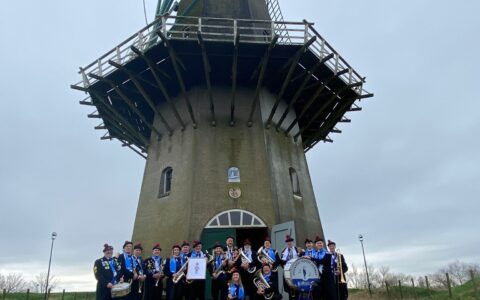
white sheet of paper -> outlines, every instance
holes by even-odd
[[[205,280],[206,278],[206,271],[207,259],[205,258],[190,258],[188,263],[187,280]]]

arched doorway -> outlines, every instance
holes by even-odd
[[[249,211],[240,209],[231,209],[217,214],[208,221],[202,233],[202,240],[207,248],[209,248],[217,241],[224,244],[227,236],[231,235],[231,236],[235,237],[235,242],[237,246],[242,246],[244,240],[248,238],[252,243],[252,248],[257,249],[263,244],[263,240],[266,235],[268,235],[268,228],[264,221],[261,218]]]

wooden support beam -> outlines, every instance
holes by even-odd
[[[86,99],[82,100],[81,101],[80,99],[79,104],[89,106],[96,106],[90,101],[86,101]]]
[[[332,112],[329,116],[323,123],[318,130],[318,133],[314,135],[315,136],[311,138],[305,143],[307,144],[312,141],[319,139],[326,135],[330,132],[334,132],[333,130],[336,123],[339,122],[344,118],[344,114],[348,111],[348,107],[349,107],[357,100],[363,98],[368,98],[373,97],[373,94],[365,94],[363,95],[358,95],[350,98],[340,103],[335,112]]]
[[[321,60],[315,64],[311,70],[307,71],[307,75],[304,79],[300,86],[289,103],[287,107],[284,111],[281,117],[276,126],[276,128],[277,132],[288,114],[290,110],[295,104],[304,90],[306,86],[318,68],[324,64],[327,61],[333,57],[335,57],[333,53],[328,56],[325,57]]]
[[[111,120],[118,120],[122,127],[132,135],[137,137],[145,147],[149,147],[149,141],[136,129],[132,126],[130,122],[123,117],[110,103],[108,100],[98,93],[90,89],[89,92],[93,100],[94,96],[100,105],[100,107],[104,109],[107,114],[111,115]],[[105,118],[105,113],[104,116]]]
[[[270,54],[276,43],[279,37],[278,35],[275,35],[265,52],[265,53],[262,59],[261,66],[254,97],[252,103],[248,120],[247,124],[250,128],[252,125],[253,115],[258,101],[261,88],[263,83],[265,72],[267,68],[268,63]]]
[[[86,88],[76,85],[73,84],[69,86],[71,87],[69,88],[85,92],[86,93],[88,92],[88,88]]]
[[[142,153],[133,147],[132,147],[130,143],[120,140],[118,140],[122,142],[122,146],[130,148],[132,150],[140,156],[144,158],[145,159],[147,159],[147,156],[143,155],[143,153]]]
[[[136,79],[134,74],[124,66],[117,63],[111,60],[108,60],[109,64],[120,70],[126,74],[135,86],[136,88],[150,107],[159,117],[161,122],[164,126],[168,132],[170,136],[174,133],[172,129],[154,102],[137,79]]]
[[[161,136],[161,132],[154,127],[148,120],[145,116],[137,107],[134,102],[128,96],[124,94],[114,82],[104,77],[100,76],[91,73],[87,75],[91,76],[90,77],[106,83],[111,86],[120,97],[129,107],[143,122],[146,126],[157,134],[160,139]]]
[[[159,75],[160,71],[156,64],[150,59],[143,54],[140,50],[133,46],[131,46],[131,50],[135,53],[145,61],[149,67],[152,74],[157,85],[173,112],[175,117],[180,124],[181,128],[182,132],[185,128],[185,124],[178,112],[173,101],[170,97],[165,86],[162,82]]]
[[[351,121],[352,120],[346,117],[342,117],[338,122],[345,123],[350,123]]]
[[[182,91],[188,111],[191,119],[193,128],[197,128],[197,123],[195,119],[192,106],[187,93],[185,84],[179,68],[179,65],[177,56],[175,51],[168,40],[161,31],[157,30],[156,32],[162,40],[165,46],[166,46],[169,53],[172,64]]]
[[[287,87],[301,57],[312,43],[316,40],[316,37],[314,36],[303,45],[297,52],[291,60],[289,69],[287,74],[283,82],[280,90],[276,98],[276,100],[272,108],[269,116],[266,123],[266,128],[268,129],[280,102],[285,92]]]
[[[88,118],[101,118],[101,117],[98,113],[98,111],[96,111],[87,115]]]
[[[337,78],[344,74],[349,72],[351,70],[347,68],[347,69],[340,70],[339,72],[333,74],[332,76],[334,76],[329,80],[334,80],[332,79]],[[307,90],[313,88],[315,88],[321,85],[323,83],[320,81],[317,82],[310,85],[305,88]]]
[[[114,133],[115,135],[124,137],[127,140],[129,140],[133,142],[138,146],[136,147],[142,148],[138,145],[142,145],[142,141],[137,138],[136,135],[132,135],[125,127],[121,127],[123,126],[114,118],[107,114],[106,116],[104,113],[104,118],[103,116],[104,121],[110,123],[110,125],[107,129],[110,133],[110,134]]]
[[[101,124],[96,126],[93,128],[96,130],[105,130],[108,128],[103,124]]]
[[[334,128],[330,131],[333,133],[338,133],[338,134],[342,133],[342,131],[336,128]]]
[[[211,119],[211,124],[212,126],[216,126],[215,110],[213,97],[210,78],[211,68],[208,58],[204,42],[202,35],[200,31],[197,31],[198,42],[201,48],[204,68],[205,78],[208,91],[209,98],[210,104],[210,110],[212,121]]]
[[[325,109],[332,104],[332,102],[336,99],[341,99],[340,96],[341,93],[346,90],[363,84],[363,82],[357,82],[352,84],[346,85],[338,90],[339,91],[333,91],[333,95],[326,101],[325,101],[320,109],[316,111],[312,118],[308,121],[306,125],[304,125],[294,137],[295,140],[323,113],[324,113]]]
[[[348,72],[348,69],[344,69],[344,70],[332,75],[322,82],[318,82],[321,83],[315,92],[310,98],[308,102],[304,105],[303,106],[302,111],[296,117],[292,122],[287,129],[285,133],[285,135],[289,135],[288,134],[309,109],[311,106],[317,99],[321,94],[327,85],[335,78],[336,78],[342,74]]]
[[[231,100],[230,117],[230,126],[234,126],[235,122],[234,114],[235,112],[235,103],[236,89],[237,77],[238,55],[238,51],[240,39],[240,36],[237,30],[237,33],[235,37],[234,45],[234,49],[232,67],[232,96]]]
[[[356,106],[354,102],[351,107],[350,107],[348,111],[352,112],[355,111],[360,111],[363,109],[357,105]]]

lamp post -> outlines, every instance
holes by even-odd
[[[364,239],[362,234],[359,234],[358,238],[361,244],[362,248],[363,257],[364,261],[366,275],[368,288],[370,297],[372,296],[371,287],[370,283],[368,270],[367,265],[364,248],[363,241]]]
[[[57,234],[56,232],[52,232],[51,237],[52,242],[51,243],[50,257],[49,260],[48,268],[46,282],[44,298],[44,300],[47,300],[48,289],[49,281],[49,277],[51,264],[52,256],[54,242],[55,238],[56,240]]]

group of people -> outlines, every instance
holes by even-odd
[[[235,237],[227,236],[225,246],[217,242],[211,247],[212,253],[204,251],[202,241],[195,241],[191,244],[185,241],[172,247],[170,256],[162,258],[162,249],[158,243],[153,246],[151,256],[142,260],[143,246],[125,240],[122,253],[114,257],[112,246],[105,244],[103,250],[104,256],[96,260],[94,266],[94,273],[97,280],[96,300],[111,300],[111,290],[117,283],[130,283],[130,292],[120,300],[161,300],[165,289],[167,300],[205,300],[205,280],[187,280],[188,259],[195,258],[206,258],[207,268],[211,278],[211,295],[213,300],[247,299],[252,300],[278,300],[283,297],[279,289],[278,268],[286,265],[290,260],[302,257],[313,261],[319,270],[320,280],[307,298],[318,300],[347,300],[348,294],[345,273],[348,269],[344,257],[336,251],[336,244],[329,240],[326,249],[324,240],[317,236],[313,241],[307,238],[305,242],[305,248],[295,247],[293,237],[287,236],[285,240],[287,246],[280,252],[272,248],[270,237],[266,237],[261,247],[256,252],[252,248],[251,242],[247,239],[240,248],[235,247]],[[289,300],[305,298],[288,285],[283,278],[284,291],[289,294]]]

